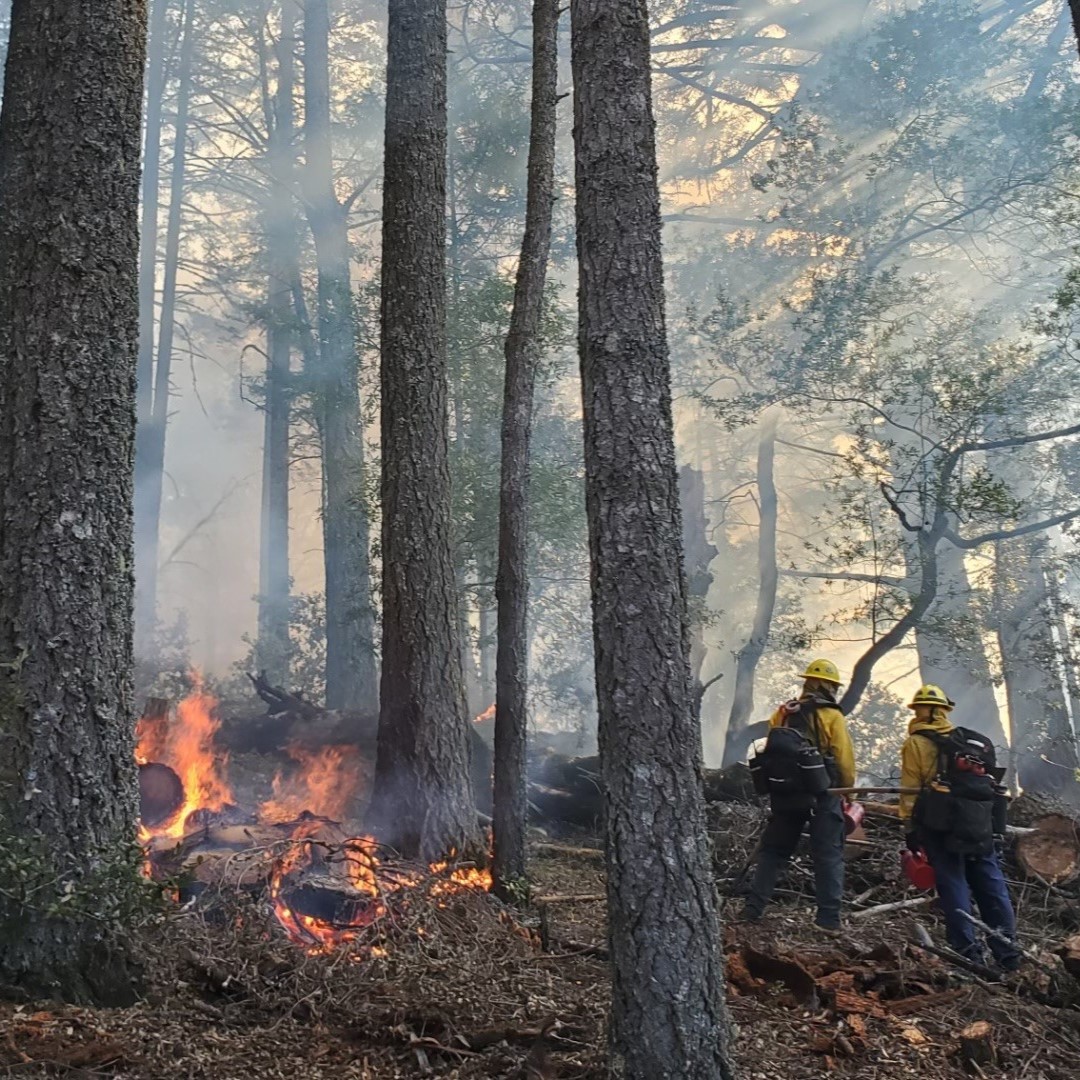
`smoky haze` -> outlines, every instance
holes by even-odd
[[[1076,393],[1073,259],[1078,139],[1077,62],[1066,9],[1059,2],[726,2],[683,0],[652,5],[654,80],[679,456],[701,478],[687,516],[687,550],[707,553],[690,571],[706,760],[723,761],[742,657],[754,698],[734,725],[756,721],[797,688],[799,667],[816,654],[831,656],[855,682],[856,732],[868,770],[888,773],[907,694],[929,675],[959,701],[967,719],[1070,767],[1080,700],[1073,673],[1077,573],[1070,509],[1079,505],[1072,437],[1033,439],[1074,422]],[[150,47],[162,74],[160,145],[154,343],[159,353],[170,266],[176,282],[159,539],[140,563],[158,566],[156,626],[138,625],[145,686],[186,659],[221,681],[258,660],[268,359],[271,348],[273,267],[285,256],[267,218],[284,193],[299,287],[288,294],[288,571],[294,605],[289,680],[318,698],[322,691],[323,492],[313,399],[302,378],[315,301],[315,252],[298,171],[305,164],[304,42],[285,28],[291,6],[256,0],[196,0],[185,32],[186,1],[157,0],[159,34]],[[529,10],[516,0],[450,8],[449,329],[456,552],[471,708],[479,713],[494,700],[494,580],[503,345],[523,216],[528,114]],[[574,307],[571,110],[561,103],[556,224],[534,467],[532,709],[537,724],[573,733],[575,747],[591,749],[595,724]],[[368,474],[367,509],[377,516],[377,294],[385,11],[364,1],[331,4],[330,83],[335,195],[346,209]],[[282,62],[294,66],[285,180],[269,158],[281,115]],[[771,553],[761,551],[763,442],[771,438],[776,540]],[[944,522],[933,582],[917,537]],[[184,176],[175,178],[177,114],[187,95]],[[775,561],[776,596],[762,595],[762,566]],[[179,197],[179,231],[170,253],[167,219]],[[992,450],[957,447],[1029,439]],[[0,37],[6,40],[7,4],[0,4]]]

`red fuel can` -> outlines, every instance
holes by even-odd
[[[921,891],[927,892],[935,889],[936,881],[934,871],[926,857],[922,852],[917,854],[906,849],[901,852],[901,866],[903,872],[913,887]]]

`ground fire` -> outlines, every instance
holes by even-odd
[[[288,937],[311,954],[325,954],[342,947],[363,944],[366,955],[378,955],[382,946],[362,940],[367,930],[378,931],[380,921],[407,908],[409,891],[423,886],[431,896],[446,897],[460,890],[488,890],[491,877],[486,870],[448,860],[428,866],[404,865],[369,836],[350,833],[349,818],[364,785],[365,765],[356,746],[330,745],[314,751],[295,745],[286,749],[292,767],[278,770],[270,785],[271,793],[251,810],[239,805],[228,777],[228,755],[214,743],[220,725],[217,702],[196,676],[191,693],[170,710],[164,702],[152,702],[138,725],[136,757],[139,765],[142,809],[139,837],[146,853],[145,874],[159,881],[193,872],[201,885],[231,883],[261,890]]]

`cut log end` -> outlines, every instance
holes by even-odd
[[[997,1063],[997,1053],[993,1038],[993,1029],[987,1021],[976,1021],[961,1031],[959,1035],[960,1046],[959,1055],[965,1070],[974,1073],[981,1073],[984,1066],[991,1066]]]
[[[1080,874],[1080,836],[1075,822],[1061,815],[1051,814],[1035,820],[1033,824],[1034,831],[1018,837],[1016,844],[1016,857],[1021,867],[1027,875],[1054,886],[1069,883]]]

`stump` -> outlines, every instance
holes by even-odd
[[[1016,843],[1016,857],[1020,866],[1027,875],[1054,886],[1070,882],[1080,874],[1080,832],[1075,821],[1068,817],[1057,814],[1050,814],[1033,820],[1032,825],[1035,831],[1019,837]]]
[[[959,1033],[960,1047],[960,1059],[966,1071],[973,1072],[981,1072],[983,1066],[993,1066],[997,1060],[997,1053],[993,1040],[993,1029],[987,1021],[975,1021]]]
[[[1080,979],[1080,935],[1073,935],[1065,940],[1058,951],[1066,971],[1075,978]]]

